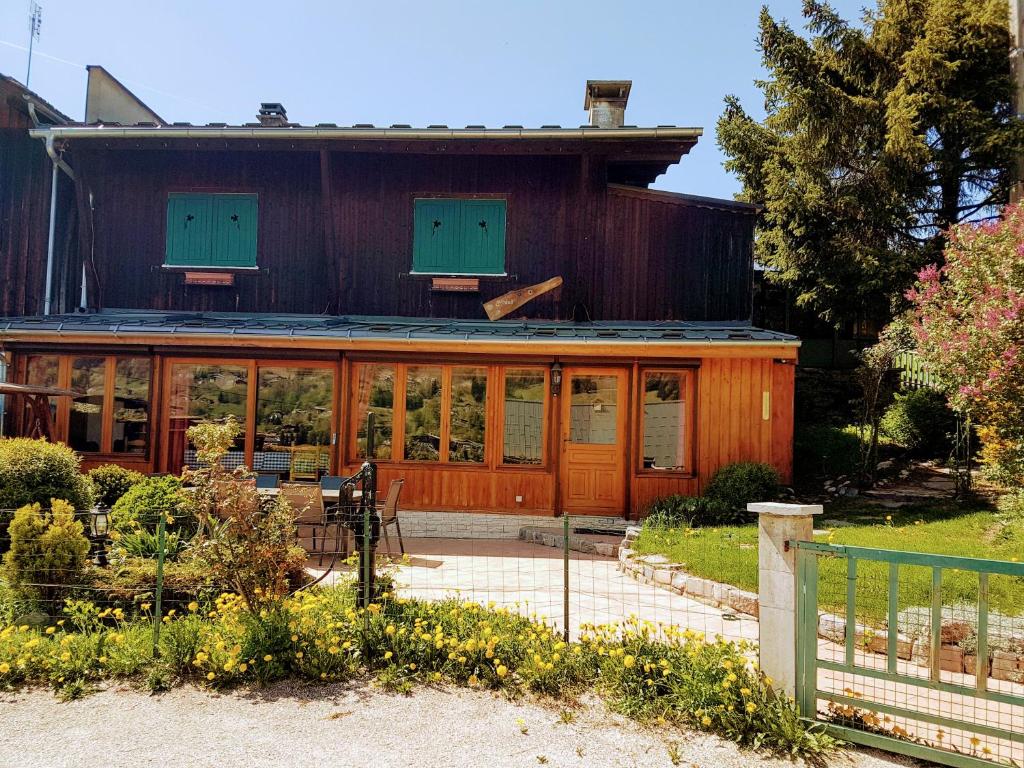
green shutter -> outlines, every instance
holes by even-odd
[[[166,244],[166,264],[188,266],[210,264],[212,249],[211,237],[212,201],[209,195],[178,194],[173,193],[168,197]]]
[[[248,194],[222,194],[213,196],[213,243],[212,266],[251,267],[256,266],[257,243],[257,196]]]
[[[414,204],[414,240],[413,271],[430,273],[457,271],[452,267],[457,263],[460,220],[459,200],[439,199],[415,199]]]
[[[451,274],[501,274],[505,272],[505,250],[506,204],[504,200],[474,200],[426,198],[414,200],[413,272]]]
[[[256,267],[257,239],[257,196],[252,194],[206,194],[172,193],[168,196],[165,264],[172,266],[217,267]]]
[[[476,274],[500,274],[505,272],[505,219],[506,205],[504,200],[463,200],[462,204],[461,271]]]

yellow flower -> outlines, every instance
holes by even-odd
[[[701,720],[702,725],[706,727],[711,725],[712,722],[710,717],[709,717],[705,715]]]
[[[339,651],[339,647],[333,645],[328,648],[328,652],[332,655],[336,655]]]
[[[634,656],[630,655],[626,655],[623,659],[623,666],[627,668],[631,668],[635,665],[635,660]]]
[[[743,696],[748,696],[751,694],[751,690],[748,688],[743,687],[745,688],[741,688],[739,692]]]
[[[198,610],[198,603],[194,601],[193,601],[189,603],[187,607],[190,612],[194,612]]]
[[[169,525],[173,525],[174,523],[174,517],[171,515],[167,515],[166,518],[166,524]]]
[[[49,635],[54,634],[56,630],[56,627],[52,626],[46,628],[45,633]]]
[[[207,679],[211,681],[215,679],[216,675],[215,673],[211,671],[206,675]]]
[[[239,671],[243,673],[247,671],[248,665],[244,662],[239,664]]]
[[[266,654],[263,658],[264,662],[269,662],[273,660],[273,656],[270,654]]]
[[[10,664],[6,663],[0,663],[0,674],[7,674],[10,670]]]
[[[751,714],[755,712],[757,708],[755,704],[752,702],[750,702],[746,704],[746,711]]]
[[[65,652],[61,654],[61,660],[66,661],[70,660],[71,658],[71,653],[66,651]]]
[[[385,630],[385,633],[390,636],[394,635],[396,631],[396,628],[392,625],[388,625]]]
[[[503,665],[499,665],[496,670],[496,673],[499,678],[504,678],[508,673],[507,667]]]
[[[386,660],[390,660],[393,656],[393,652],[391,651],[386,651],[384,655],[384,659]]]
[[[100,656],[98,660],[99,664],[106,664],[107,660],[107,656]]]
[[[414,663],[410,663],[408,666],[409,669],[413,671],[415,671],[417,667],[418,666]]]

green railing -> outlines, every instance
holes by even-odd
[[[1024,765],[1024,664],[1017,675],[1013,653],[1000,651],[1002,667],[990,669],[989,658],[993,637],[1000,646],[1016,648],[1024,661],[1024,635],[1014,635],[1024,628],[1024,619],[989,612],[989,595],[993,584],[1002,589],[1024,579],[1024,563],[996,561],[794,541],[797,551],[797,702],[803,717],[827,723],[831,731],[845,740],[954,766]],[[818,586],[819,560],[839,558],[846,563],[846,601],[844,616],[820,613]],[[930,605],[901,609],[901,577],[913,569],[918,577],[930,575]],[[944,605],[943,580],[957,578],[961,593],[964,578],[976,581],[976,602],[971,605]],[[885,605],[884,614],[858,612],[858,605]],[[963,660],[973,658],[973,670]]]
[[[893,361],[893,368],[898,371],[901,386],[906,389],[931,388],[938,388],[934,377],[926,368],[916,353],[909,351],[897,353]]]

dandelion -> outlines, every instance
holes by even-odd
[[[390,660],[393,656],[393,652],[389,650],[385,652],[384,657],[385,660]]]
[[[6,663],[0,663],[0,674],[5,674],[9,673],[10,669],[10,664]]]
[[[51,635],[55,633],[56,629],[56,627],[52,626],[46,628],[45,632],[47,635]]]
[[[270,654],[266,654],[263,658],[264,663],[265,662],[269,662],[273,660],[273,656]]]
[[[211,681],[215,679],[216,678],[216,674],[212,671],[207,674],[207,679]]]
[[[623,659],[623,666],[627,668],[632,668],[635,664],[635,657],[631,655],[626,655]]]
[[[244,662],[243,662],[239,664],[239,671],[242,673],[246,672],[248,668],[248,664]]]
[[[508,673],[507,667],[503,665],[499,665],[496,670],[496,673],[499,678],[505,678]]]
[[[745,708],[748,713],[753,714],[757,710],[757,706],[752,702],[748,702]]]

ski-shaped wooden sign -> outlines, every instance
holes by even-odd
[[[561,286],[563,282],[562,277],[554,277],[541,283],[523,288],[517,289],[484,303],[484,310],[491,321],[503,318],[515,311],[530,301]]]

